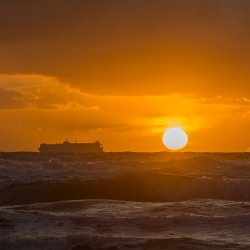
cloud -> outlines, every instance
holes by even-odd
[[[8,90],[0,88],[0,108],[9,109],[23,108],[26,106],[25,99],[22,94],[22,93],[19,92],[14,90]]]
[[[222,118],[232,114],[239,114],[243,116],[248,116],[250,103],[248,97],[229,97],[215,96],[200,98],[194,95],[193,96],[177,94],[167,95],[140,95],[136,96],[114,95],[101,95],[89,94],[66,83],[60,82],[57,78],[43,75],[27,75],[23,74],[7,75],[0,75],[0,109],[16,109],[20,110],[25,109],[58,111],[59,117],[55,116],[60,120],[63,112],[72,111],[78,111],[88,119],[78,119],[70,123],[64,122],[62,118],[61,124],[78,129],[88,126],[94,129],[105,129],[132,130],[130,128],[150,130],[150,128],[155,131],[175,123],[176,124],[182,125],[191,130],[199,129],[199,127],[209,127],[215,124]],[[213,117],[217,117],[217,119],[210,119]],[[193,120],[188,122],[187,120]]]
[[[5,109],[11,108],[12,109],[70,109],[98,109],[98,106],[93,106],[86,104],[82,100],[82,93],[76,89],[72,88],[67,84],[59,82],[56,78],[47,76],[39,75],[26,75],[22,74],[6,75],[1,74],[0,77],[0,108]]]

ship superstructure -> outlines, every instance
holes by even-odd
[[[38,150],[41,152],[39,153],[88,153],[103,152],[103,148],[102,144],[98,141],[96,141],[92,143],[71,143],[68,141],[64,141],[63,143],[55,144],[41,144]]]

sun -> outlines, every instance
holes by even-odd
[[[188,137],[186,133],[182,128],[178,127],[172,127],[168,129],[167,129],[163,136],[163,143],[168,149],[176,151],[183,149],[187,144],[188,142]]]

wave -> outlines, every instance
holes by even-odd
[[[144,172],[139,174],[127,174],[114,177],[110,179],[85,180],[77,179],[53,181],[54,182],[41,182],[29,184],[15,185],[6,189],[1,191],[0,204],[24,204],[40,202],[48,202],[64,200],[87,199],[103,199],[122,200],[147,202],[161,202],[178,201],[194,199],[216,199],[242,201],[250,201],[250,179],[225,178],[199,177],[168,174],[156,174],[153,172]]]
[[[240,159],[241,154],[231,155],[221,155],[211,154],[209,159],[205,157],[185,159],[152,160],[153,154],[123,154],[119,155],[114,153],[100,156],[87,156],[83,155],[77,156],[72,155],[68,156],[52,157],[40,156],[36,154],[28,155],[11,155],[2,159],[0,156],[0,188],[1,192],[0,201],[0,205],[9,204],[26,204],[38,202],[50,202],[63,200],[86,199],[107,199],[118,200],[159,202],[166,201],[179,201],[193,199],[215,199],[245,201],[250,201],[250,194],[249,157]]]
[[[79,200],[77,201],[67,201],[48,203],[40,203],[27,205],[9,206],[0,207],[0,249],[45,249],[49,247],[54,250],[61,249],[80,250],[149,249],[204,249],[211,250],[217,249],[244,250],[249,249],[250,245],[248,234],[250,227],[249,222],[249,202],[237,202],[206,200],[198,200],[181,202],[159,203],[148,203],[102,200]]]

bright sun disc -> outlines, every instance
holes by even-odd
[[[188,137],[186,133],[182,128],[174,127],[172,128],[167,129],[163,136],[163,143],[168,149],[173,150],[180,150],[184,148],[187,145],[188,141]]]

